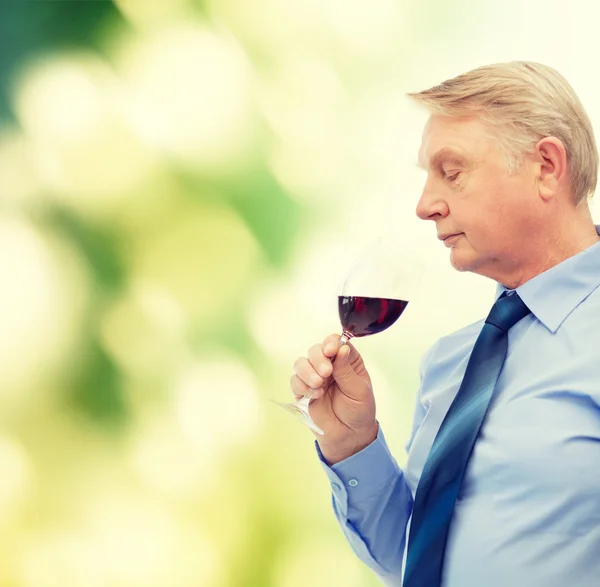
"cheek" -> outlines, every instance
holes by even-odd
[[[474,215],[470,218],[468,223],[463,226],[466,236],[467,246],[475,251],[478,255],[494,256],[503,252],[512,239],[512,228],[510,222],[503,217],[503,211],[496,208],[489,209],[481,209]]]
[[[478,214],[472,218],[471,233],[467,232],[472,247],[479,253],[495,257],[511,257],[514,253],[527,247],[527,239],[523,240],[523,235],[531,234],[530,217],[524,214],[515,214],[515,205],[508,205],[505,201],[500,203],[480,209]]]
[[[502,244],[501,241],[511,235],[517,227],[515,225],[515,207],[517,204],[505,191],[490,189],[488,185],[488,192],[481,198],[479,206],[472,216],[471,221],[474,228],[480,239],[487,241],[495,247]]]
[[[489,207],[480,207],[476,212],[472,214],[469,220],[468,226],[465,226],[465,231],[473,245],[479,248],[487,248],[496,241],[500,236],[506,233],[507,223],[504,218],[503,210],[496,207]]]

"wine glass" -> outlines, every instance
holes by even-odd
[[[425,259],[410,241],[396,235],[387,235],[379,238],[367,248],[351,268],[344,282],[338,297],[338,308],[342,331],[339,341],[340,347],[351,339],[375,334],[385,330],[395,323],[405,310],[409,300],[414,299],[425,268]],[[314,422],[309,412],[309,404],[315,392],[310,390],[303,398],[294,402],[285,402],[272,401],[294,415],[299,420],[320,435],[324,434],[323,430]]]

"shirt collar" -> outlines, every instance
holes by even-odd
[[[518,294],[538,320],[544,324],[554,334],[564,320],[586,297],[600,285],[600,242],[592,245],[583,251],[563,261],[531,279],[516,289]],[[496,301],[504,291],[511,291],[498,282],[495,297]],[[600,224],[595,228],[600,236]]]

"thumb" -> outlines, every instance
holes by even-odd
[[[337,354],[333,364],[333,370],[332,375],[338,386],[345,394],[354,399],[361,399],[364,394],[365,382],[361,377],[359,377],[352,367],[350,359],[353,350],[350,345],[344,344]]]

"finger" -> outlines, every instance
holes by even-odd
[[[355,399],[360,399],[367,390],[365,381],[360,377],[356,373],[352,367],[351,362],[352,354],[357,352],[351,345],[345,343],[341,348],[337,355],[336,359],[333,364],[333,377],[338,385],[346,395]]]
[[[330,377],[333,368],[331,360],[323,354],[322,345],[318,344],[310,348],[308,352],[308,360],[316,371],[324,378]]]
[[[305,357],[301,357],[294,363],[294,372],[308,387],[315,388],[322,386],[325,380],[318,374],[309,360]]]
[[[324,392],[323,388],[312,389],[305,384],[297,375],[292,375],[290,382],[290,386],[293,394],[296,400],[302,399],[306,395],[310,393],[313,399],[317,399],[322,396]]]
[[[300,399],[306,395],[310,388],[295,374],[291,377],[290,384],[291,390],[296,400]]]
[[[331,358],[335,356],[340,348],[340,334],[332,334],[324,339],[322,347],[322,351],[325,357]]]

